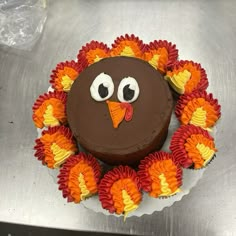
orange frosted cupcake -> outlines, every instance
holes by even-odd
[[[71,61],[69,61],[58,63],[56,67],[52,72],[51,77],[50,75],[51,79],[49,82],[52,84],[52,88],[59,91],[69,92],[70,89],[73,83],[78,76],[82,69],[78,63],[73,60]]]
[[[182,170],[178,163],[175,159],[173,155],[166,152],[161,151],[155,152],[150,154],[146,157],[140,162],[138,174],[142,188],[144,191],[148,192],[150,196],[155,198],[164,197],[169,197],[179,192],[182,184]]]
[[[182,95],[177,102],[175,113],[180,122],[185,125],[187,124],[191,124],[202,127],[202,128],[207,129],[213,127],[221,115],[220,111],[221,107],[218,103],[218,100],[213,98],[213,95],[210,93],[209,95],[206,91],[200,92],[199,91],[186,95]]]
[[[60,170],[58,177],[59,190],[61,190],[64,198],[67,198],[68,202],[72,202],[79,203],[89,197],[97,193],[98,189],[98,184],[100,179],[101,173],[101,168],[98,162],[92,155],[83,153],[79,153],[78,155],[72,156],[66,161]]]
[[[169,42],[165,40],[156,40],[152,42],[150,42],[147,46],[146,44],[145,52],[143,58],[144,60],[149,62],[154,68],[159,70],[162,74],[165,74],[168,69],[168,68],[172,67],[175,62],[177,61],[178,55],[178,49],[176,49],[176,45]]]
[[[64,124],[66,124],[67,121],[66,116],[66,111],[65,107],[66,107],[67,94],[61,91],[56,91],[52,92],[49,92],[39,96],[39,97],[34,104],[32,110],[33,108],[33,113],[32,117],[35,125],[37,128],[50,127],[58,126]]]
[[[42,133],[41,137],[35,140],[36,144],[34,148],[36,150],[35,155],[42,163],[46,165],[50,168],[57,168],[61,166],[66,160],[69,156],[74,154],[77,150],[77,147],[72,135],[72,133],[70,129],[66,127],[62,126],[57,126],[59,127],[49,127],[48,130],[44,130]]]
[[[90,41],[92,42],[88,43],[84,46],[80,50],[77,56],[78,62],[79,65],[84,69],[90,65],[95,63],[102,59],[110,56],[110,50],[107,45],[101,42],[95,41]]]
[[[171,152],[172,151],[173,155],[176,160],[182,167],[186,168],[190,167],[195,169],[199,169],[205,167],[215,156],[216,150],[215,145],[213,137],[211,137],[207,131],[199,127],[192,125],[181,125],[173,135],[171,140],[170,147]]]
[[[111,52],[111,56],[129,56],[131,57],[142,58],[145,46],[143,43],[143,41],[139,39],[139,38],[132,34],[130,35],[126,34],[126,35],[118,37],[116,39],[112,45]]]
[[[168,82],[174,91],[178,94],[189,94],[194,91],[205,91],[208,86],[208,81],[206,73],[199,63],[196,63],[192,61],[185,60],[181,60],[181,61],[176,62],[173,67],[169,70],[167,72],[165,77]]]
[[[102,179],[99,185],[99,199],[101,202],[103,208],[107,210],[111,213],[122,214],[125,216],[129,213],[137,209],[141,201],[142,197],[140,190],[140,185],[138,177],[135,171],[131,168],[127,166],[120,166],[113,169],[107,173],[105,175]]]

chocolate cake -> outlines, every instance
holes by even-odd
[[[118,56],[103,59],[96,63],[89,66],[80,74],[73,84],[68,95],[66,110],[68,122],[74,136],[82,147],[97,158],[106,163],[112,165],[124,164],[135,165],[142,159],[151,152],[161,148],[166,138],[172,110],[173,106],[172,96],[167,83],[159,72],[148,63],[140,59],[129,57]],[[130,108],[131,117],[126,117],[128,111],[118,124],[114,123],[110,104],[114,103],[122,108],[125,107]],[[132,81],[136,81],[135,85],[131,85]],[[103,78],[110,78],[104,82]],[[101,76],[101,82],[98,81]],[[131,84],[129,78],[132,78]]]

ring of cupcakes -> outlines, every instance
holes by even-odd
[[[111,213],[115,213],[119,215],[123,213],[125,217],[131,212],[137,209],[141,201],[142,197],[139,180],[135,170],[127,166],[119,166],[106,173],[105,175],[101,180],[98,193],[99,195],[99,199],[101,203],[103,208],[107,210]]]
[[[57,168],[61,166],[66,160],[69,156],[73,155],[77,150],[76,142],[74,141],[72,133],[70,129],[66,127],[62,126],[58,126],[56,127],[50,127],[42,132],[41,137],[35,140],[36,144],[34,148],[36,150],[35,155],[41,162],[49,168]]]
[[[100,179],[101,173],[101,168],[98,162],[92,155],[83,153],[79,153],[78,155],[74,155],[69,157],[63,165],[58,176],[58,180],[59,188],[62,192],[63,197],[66,198],[68,202],[80,203],[80,202],[97,193],[98,189],[98,184]]]
[[[174,157],[177,161],[182,167],[187,168],[200,169],[206,167],[215,156],[217,150],[215,146],[214,139],[208,132],[200,127],[193,125],[181,125],[175,132],[172,137],[170,144],[170,149],[172,152]]]
[[[199,63],[185,60],[178,61],[178,50],[175,45],[165,40],[154,41],[144,45],[142,40],[135,36],[127,34],[116,38],[111,48],[102,42],[92,41],[83,46],[77,56],[77,61],[60,62],[52,72],[50,83],[55,91],[46,93],[40,96],[33,105],[33,113],[32,117],[36,127],[41,129],[47,127],[36,140],[35,155],[43,164],[50,168],[61,167],[58,177],[59,190],[68,201],[78,203],[98,192],[102,207],[111,213],[122,214],[126,217],[131,212],[137,209],[142,199],[141,189],[154,198],[167,198],[179,192],[182,184],[182,168],[200,169],[206,167],[215,156],[216,151],[214,140],[207,131],[212,127],[221,116],[220,109],[217,99],[214,99],[212,94],[207,94],[208,81],[206,73]],[[147,62],[162,73],[179,99],[174,112],[182,125],[173,134],[170,145],[171,153],[160,151],[149,154],[140,163],[138,172],[127,166],[119,166],[106,173],[100,182],[101,168],[98,162],[92,155],[81,153],[75,155],[78,151],[76,142],[69,127],[62,126],[67,123],[66,114],[66,106],[67,94],[70,90],[73,83],[84,69],[104,58],[117,56],[129,56],[139,58]]]
[[[176,49],[176,45],[173,44],[165,40],[158,40],[160,41],[155,40],[155,41],[149,43],[146,47],[144,55],[144,60],[149,62],[154,68],[159,70],[162,74],[165,74],[168,68],[172,67],[175,62],[177,61],[178,55],[178,49]]]
[[[175,159],[173,155],[166,152],[161,151],[155,152],[150,154],[141,161],[139,167],[138,174],[142,188],[146,192],[148,192],[151,197],[158,198],[165,198],[174,195],[180,191],[180,187],[182,184],[182,170],[178,163]]]
[[[54,90],[56,91],[46,93],[42,95],[39,96],[39,97],[34,104],[32,110],[33,108],[33,113],[32,117],[35,125],[37,128],[50,127],[66,124],[67,120],[66,115],[66,106],[67,94],[61,91],[58,91]]]
[[[196,63],[192,61],[184,60],[182,60],[176,63],[175,63],[172,69],[168,70],[165,77],[168,82],[174,91],[178,94],[188,94],[196,90],[203,91],[208,87],[208,81],[206,73],[199,63]]]
[[[144,42],[137,37],[132,34],[133,35],[130,35],[126,34],[125,36],[121,36],[116,38],[116,39],[112,45],[111,52],[111,56],[126,56],[131,57],[142,58],[145,46],[143,43]]]
[[[211,93],[209,94],[205,91],[201,92],[197,91],[195,92],[190,94],[182,95],[177,102],[176,106],[175,113],[180,122],[185,125],[190,124],[191,124],[202,127],[202,128],[207,129],[213,127],[221,115],[220,111],[221,107],[218,103],[218,100],[213,98],[213,96]]]
[[[78,63],[73,60],[71,61],[62,62],[58,64],[57,64],[56,68],[52,71],[50,83],[52,84],[52,88],[59,91],[69,92],[73,83],[78,76],[81,71],[81,69]]]
[[[77,56],[78,62],[79,65],[84,69],[90,65],[95,63],[104,58],[109,57],[110,57],[110,50],[107,46],[107,45],[101,42],[95,41],[90,41],[92,42],[88,43],[84,46],[82,48],[79,52]]]

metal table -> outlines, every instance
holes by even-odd
[[[0,221],[66,229],[83,230],[146,235],[193,235],[222,236],[236,235],[236,163],[235,159],[236,147],[235,143],[236,129],[234,115],[236,111],[236,49],[235,45],[236,31],[236,1],[230,1],[148,1],[122,0],[98,1],[94,0],[84,1],[72,0],[70,1],[48,1],[48,18],[42,36],[32,51],[23,51],[1,46],[0,51],[0,201]],[[213,92],[222,106],[222,119],[218,122],[216,141],[219,151],[217,156],[195,188],[185,197],[171,207],[150,215],[128,218],[124,224],[122,218],[97,214],[79,205],[69,204],[62,198],[54,179],[50,176],[50,172],[33,158],[34,152],[32,148],[37,134],[31,119],[31,107],[37,97],[48,89],[50,73],[57,63],[69,59],[74,59],[81,46],[93,39],[104,42],[110,45],[116,37],[125,33],[134,33],[146,42],[156,39],[166,39],[175,43],[179,51],[180,58],[193,60],[201,63],[207,72],[210,84],[208,91]]]

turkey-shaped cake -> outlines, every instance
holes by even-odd
[[[200,64],[192,61],[184,60],[178,61],[178,51],[175,45],[165,40],[158,40],[145,44],[137,37],[133,35],[127,35],[116,38],[110,49],[106,44],[92,41],[81,48],[77,56],[77,60],[60,62],[52,72],[50,82],[53,90],[39,96],[33,106],[33,120],[36,127],[42,129],[34,147],[36,157],[49,168],[60,168],[58,184],[64,198],[73,202],[78,203],[98,193],[102,207],[112,213],[128,215],[126,214],[137,209],[142,200],[142,193],[147,192],[152,198],[168,198],[180,192],[182,183],[182,168],[189,168],[197,170],[206,167],[215,156],[216,149],[213,137],[209,133],[221,115],[220,106],[211,93],[207,93],[208,79],[205,71]],[[159,151],[162,147],[167,137],[173,106],[172,94],[178,100],[174,111],[181,125],[172,136],[168,152]],[[106,172],[107,168],[102,172],[103,162],[115,168]]]

